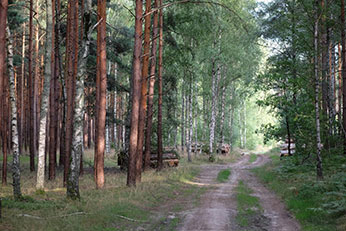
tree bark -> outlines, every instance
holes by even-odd
[[[317,160],[317,176],[318,180],[323,178],[322,165],[321,151],[321,147],[320,124],[319,100],[319,91],[320,83],[319,85],[318,64],[318,33],[319,21],[317,11],[315,14],[314,36],[314,61],[315,93],[315,112],[316,132],[316,138],[317,150],[316,154]],[[318,5],[318,0],[316,0],[316,5]]]
[[[17,101],[15,95],[15,78],[14,74],[13,53],[13,40],[11,36],[8,24],[6,28],[8,40],[8,70],[10,81],[10,93],[11,115],[11,122],[12,140],[12,144],[13,160],[12,164],[13,186],[13,195],[16,200],[21,199],[22,195],[21,193],[20,178],[20,156],[19,147],[18,132],[17,109]]]
[[[189,123],[189,127],[188,142],[187,148],[188,150],[188,162],[190,162],[192,161],[191,154],[191,146],[192,142],[193,130],[192,111],[193,111],[192,98],[193,93],[192,86],[192,76],[190,76],[189,92],[189,96],[188,101],[189,107],[188,113],[189,111],[189,120],[188,118]]]
[[[142,9],[143,5],[142,0],[136,0],[136,7],[135,28],[135,32],[133,60],[132,86],[132,95],[131,118],[131,123],[129,145],[129,162],[127,178],[127,186],[136,186],[136,168],[138,133],[139,106],[140,102],[141,90],[141,65],[142,35],[142,20],[141,22],[142,14]]]
[[[0,5],[0,21],[3,23],[0,23],[0,108],[5,108],[6,89],[5,88],[6,74],[5,76],[6,68],[5,64],[6,52],[6,30],[7,22],[8,0],[1,0]],[[7,185],[7,140],[6,129],[5,110],[0,110],[0,129],[2,141],[1,145],[3,154],[2,180],[2,185]]]
[[[52,0],[46,0],[46,42],[44,59],[45,61],[44,70],[44,84],[43,88],[41,105],[40,116],[40,123],[39,146],[38,162],[37,173],[37,179],[36,188],[42,190],[44,189],[45,165],[45,154],[46,140],[47,116],[48,106],[49,90],[49,85],[52,73],[51,67],[52,59],[52,52],[53,48],[52,45],[53,25],[52,4]]]
[[[33,66],[32,62],[33,60],[33,40],[32,42],[33,36],[33,0],[30,0],[29,21],[29,41],[28,47],[29,45],[28,52],[28,71],[29,77],[28,75],[29,95],[29,120],[30,126],[29,124],[30,130],[29,141],[30,163],[30,170],[31,172],[35,171],[35,159],[34,161],[35,153],[35,138],[34,140],[35,134],[34,136],[35,130],[35,121],[34,119],[36,115],[33,113],[35,113],[34,106],[35,108],[34,101],[34,87]]]
[[[74,112],[75,88],[77,71],[78,59],[78,34],[79,30],[78,25],[78,0],[69,0],[68,5],[68,21],[67,30],[66,53],[67,53],[66,58],[66,85],[65,83],[67,94],[67,102],[66,137],[65,141],[66,147],[65,155],[64,176],[64,185],[66,184],[67,180],[70,163],[72,146],[73,133],[74,123],[73,124]]]
[[[217,70],[215,70],[215,61],[213,58],[212,65],[212,99],[211,118],[210,128],[209,147],[209,151],[212,156],[213,154],[213,148],[215,132],[216,116],[216,105],[217,89],[216,76]]]
[[[141,177],[143,154],[144,135],[147,107],[148,82],[149,67],[150,47],[150,38],[151,16],[149,13],[151,10],[151,0],[146,0],[145,10],[145,14],[147,14],[144,19],[145,19],[144,30],[144,39],[143,52],[142,73],[141,96],[141,100],[139,108],[138,137],[136,167],[136,182],[139,183],[141,182]]]
[[[184,83],[183,81],[182,88],[182,102],[181,119],[181,150],[184,151],[185,144],[184,140],[185,141],[184,137],[185,131],[185,122],[184,118],[185,112],[185,100]]]
[[[105,134],[106,112],[106,106],[107,76],[106,43],[106,0],[98,0],[97,6],[98,14],[98,20],[100,23],[97,28],[98,38],[98,52],[99,63],[98,67],[99,85],[95,85],[98,89],[99,95],[97,98],[96,104],[98,105],[96,127],[97,125],[96,142],[96,150],[95,154],[96,160],[95,167],[95,172],[96,188],[99,189],[104,187],[104,163],[105,141]]]
[[[81,46],[81,51],[83,52],[78,64],[78,69],[76,87],[75,107],[74,120],[74,127],[72,145],[71,156],[71,160],[68,178],[67,187],[67,197],[71,199],[80,199],[79,186],[80,163],[83,153],[83,132],[84,110],[84,80],[87,73],[87,59],[89,54],[90,40],[89,38],[91,33],[90,21],[92,0],[87,0],[85,4],[85,12],[83,12],[84,31]]]
[[[345,29],[346,28],[342,27],[341,32],[341,38],[342,50],[341,54],[342,66],[342,107],[343,123],[343,127],[344,145],[344,154],[346,154],[346,132],[345,134],[346,128],[346,49],[345,38]],[[345,1],[341,0],[341,25],[345,25],[345,9],[344,2]]]
[[[160,28],[159,33],[159,54],[158,59],[159,57],[158,68],[158,123],[157,127],[158,149],[157,151],[158,155],[158,170],[162,169],[163,167],[163,154],[162,133],[162,79],[163,69],[162,65],[163,59],[163,9],[159,9],[159,23],[160,21],[159,28]],[[160,0],[160,6],[164,5],[163,4],[163,0]]]
[[[60,45],[56,43],[55,22],[52,20],[52,42],[51,62],[51,66],[52,74],[50,82],[50,87],[49,110],[49,146],[48,144],[49,152],[49,175],[48,180],[55,180],[56,164],[56,157],[57,135],[57,117],[58,113],[56,113],[58,103],[56,97],[57,84],[56,61],[56,54],[55,56],[56,47]],[[52,18],[53,19],[56,19],[55,14],[56,0],[52,0]]]

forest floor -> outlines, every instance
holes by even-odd
[[[262,185],[250,169],[261,166],[270,161],[269,157],[264,155],[257,155],[257,159],[253,154],[243,156],[239,161],[225,165],[204,165],[199,176],[195,180],[195,184],[206,187],[211,187],[200,199],[201,203],[196,207],[190,210],[181,211],[180,216],[184,217],[182,223],[178,226],[178,230],[242,230],[295,231],[300,230],[300,226],[297,222],[286,209],[284,204],[277,196]],[[228,181],[221,183],[217,181],[218,172],[229,168],[231,173]]]

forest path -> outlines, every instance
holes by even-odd
[[[211,187],[200,199],[200,204],[194,209],[182,212],[183,220],[182,224],[178,228],[178,230],[188,231],[209,230],[221,231],[222,230],[257,230],[280,231],[295,231],[300,230],[300,225],[290,214],[286,209],[283,203],[274,193],[265,188],[249,170],[252,168],[260,166],[270,161],[269,156],[258,155],[255,162],[249,164],[249,155],[244,155],[238,162],[225,165],[207,165],[202,167],[201,175],[194,181],[199,185]],[[243,181],[245,185],[252,189],[251,195],[259,198],[261,212],[251,217],[249,224],[245,227],[240,227],[236,220],[237,212],[237,206],[236,193],[235,189],[240,181]],[[228,181],[224,183],[218,183],[216,179],[219,171],[223,169],[231,169],[231,174]]]

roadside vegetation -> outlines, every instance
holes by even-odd
[[[339,155],[330,155],[324,159],[324,164],[325,174],[323,180],[316,180],[316,167],[312,159],[308,159],[302,164],[298,157],[294,156],[284,158],[280,161],[277,148],[267,154],[271,156],[272,162],[264,166],[254,169],[253,172],[260,178],[262,182],[266,184],[280,196],[286,204],[287,207],[294,215],[301,224],[304,230],[312,231],[321,230],[325,231],[346,230],[346,176],[345,172],[346,166],[346,157]]]

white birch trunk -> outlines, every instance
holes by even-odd
[[[184,150],[184,140],[185,128],[184,124],[185,125],[184,117],[185,111],[185,105],[184,88],[184,84],[183,82],[182,91],[182,103],[181,120],[181,148],[183,152]]]
[[[40,190],[44,190],[45,170],[45,153],[46,139],[47,117],[49,94],[50,89],[49,85],[51,77],[51,62],[52,40],[52,32],[53,30],[52,25],[53,21],[52,14],[52,0],[46,0],[46,40],[45,47],[44,64],[45,62],[44,69],[44,83],[42,95],[40,115],[39,141],[38,159],[37,176],[36,189]]]
[[[225,140],[224,131],[225,112],[225,99],[226,87],[222,87],[222,91],[221,108],[221,119],[220,126],[221,140],[221,144],[224,144]]]
[[[190,86],[189,103],[189,128],[188,145],[188,161],[190,162],[192,161],[191,156],[191,147],[193,132],[193,128],[192,111],[192,100],[193,90],[191,84],[192,79],[191,81],[190,79]]]
[[[113,110],[114,118],[117,118],[117,90],[115,90],[114,93],[114,108]],[[117,125],[115,122],[114,127],[114,144],[118,143],[116,142],[117,138]],[[116,83],[117,80],[117,63],[114,63],[114,77]]]
[[[244,109],[243,110],[244,126],[244,130],[243,134],[244,138],[243,137],[244,144],[243,142],[244,148],[246,148],[247,136],[247,130],[246,115],[246,103],[244,100],[243,105]]]
[[[17,101],[15,95],[15,83],[13,57],[13,42],[10,31],[9,27],[7,25],[6,29],[8,41],[8,69],[9,73],[10,93],[11,118],[12,143],[13,161],[12,165],[13,187],[13,195],[16,200],[22,197],[21,191],[20,180],[21,171],[20,173],[20,158],[18,132],[17,109]]]
[[[212,76],[212,98],[211,119],[210,128],[209,147],[209,151],[212,156],[214,149],[213,151],[214,137],[215,133],[216,115],[216,102],[217,94],[216,72],[214,68],[215,68],[215,62],[213,59]]]

